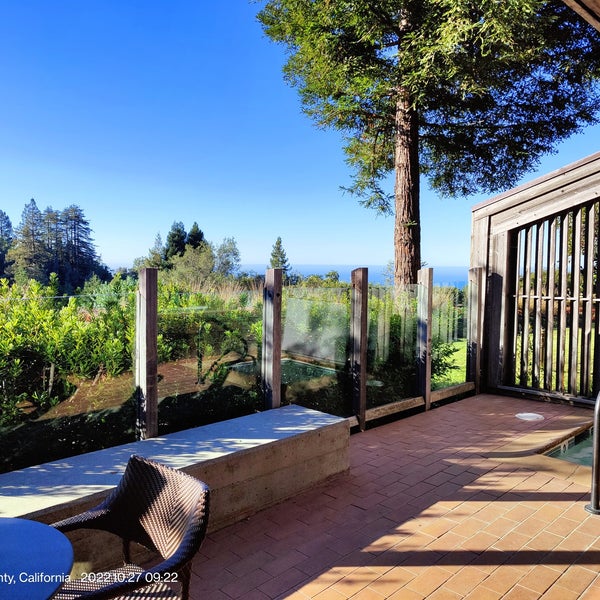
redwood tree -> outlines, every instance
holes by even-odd
[[[421,263],[420,248],[419,177],[426,176],[434,189],[445,196],[465,196],[478,192],[497,192],[513,186],[523,174],[537,166],[541,156],[554,150],[557,143],[597,120],[600,101],[598,78],[600,71],[600,34],[558,0],[322,0],[269,0],[257,16],[269,38],[286,46],[289,57],[284,68],[285,79],[299,90],[303,109],[321,127],[334,128],[344,132],[346,156],[354,176],[350,189],[366,206],[395,215],[395,284],[413,283]],[[394,184],[387,181],[393,172]]]

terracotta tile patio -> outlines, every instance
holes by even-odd
[[[239,523],[209,535],[194,563],[191,596],[194,600],[257,600],[278,598],[335,600],[346,598],[361,600],[396,599],[400,600],[519,599],[567,600],[600,598],[600,516],[592,516],[583,509],[590,496],[591,469],[536,454],[539,449],[592,421],[592,410],[482,394],[352,436],[350,442],[350,472]],[[537,413],[545,416],[543,421],[518,420],[516,413]]]

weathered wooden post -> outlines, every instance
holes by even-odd
[[[429,411],[431,403],[431,379],[432,321],[433,281],[433,269],[429,268],[419,270],[418,275],[417,339],[417,360],[419,384],[419,391],[425,401],[425,409]]]
[[[468,278],[468,333],[467,356],[467,381],[473,381],[475,384],[475,393],[479,395],[481,387],[482,328],[483,316],[483,268],[477,267],[469,269]]]
[[[158,363],[157,354],[157,290],[158,268],[145,268],[140,270],[137,298],[136,324],[135,365],[135,379],[137,406],[136,435],[137,439],[144,439],[154,437],[158,434],[158,412],[157,367]]]
[[[351,371],[353,398],[353,410],[358,422],[360,430],[364,431],[366,427],[366,414],[367,392],[366,382],[367,378],[368,317],[368,268],[359,268],[352,271],[351,276],[352,289],[351,300]]]
[[[265,405],[267,409],[280,407],[281,403],[281,356],[282,334],[281,318],[282,300],[282,269],[267,269],[263,294],[263,325],[261,371],[262,387],[265,400]]]

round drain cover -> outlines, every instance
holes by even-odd
[[[519,413],[515,415],[517,416],[516,417],[522,420],[531,421],[544,420],[544,416],[540,414],[536,413]]]

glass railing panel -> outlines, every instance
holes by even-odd
[[[352,412],[352,401],[348,370],[348,360],[350,329],[350,285],[342,285],[334,287],[309,288],[300,286],[285,287],[283,291],[282,308],[282,404],[297,404],[339,416],[350,416]]]
[[[158,409],[159,433],[165,433],[229,419],[262,410],[263,404],[260,388],[260,345],[262,330],[262,296],[247,291],[225,296],[214,294],[169,293],[165,292],[159,297],[158,318]]]
[[[467,365],[467,289],[450,286],[435,286],[433,290],[432,323],[432,389],[439,389],[466,382]]]
[[[132,371],[136,282],[116,279],[109,284],[94,283],[86,285],[85,294],[71,297],[50,295],[53,290],[31,282],[26,286],[0,284],[0,300],[3,306],[0,312],[0,471],[4,472],[71,456],[134,440],[135,414]]]
[[[418,395],[418,387],[416,355],[417,323],[417,285],[411,285],[398,288],[379,286],[370,286],[368,303],[369,323],[368,329],[369,335],[367,370],[367,408],[371,408]]]

